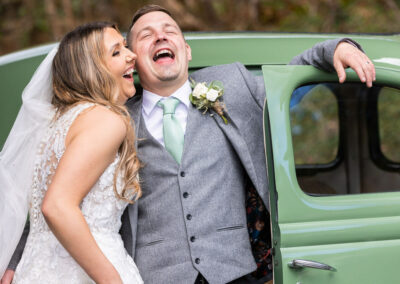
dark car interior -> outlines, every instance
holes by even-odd
[[[369,193],[398,191],[400,187],[400,136],[396,133],[400,125],[400,113],[398,109],[400,102],[400,90],[386,86],[374,85],[371,89],[360,83],[320,83],[300,87],[293,92],[290,104],[290,116],[293,146],[296,166],[296,173],[299,185],[303,191],[309,194],[318,196]]]

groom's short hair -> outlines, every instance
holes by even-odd
[[[130,44],[131,40],[131,31],[133,26],[137,21],[139,18],[148,13],[153,12],[163,12],[170,16],[174,21],[176,21],[172,15],[170,11],[169,11],[165,8],[158,5],[152,4],[148,4],[150,5],[146,5],[136,11],[132,18],[132,21],[128,30],[127,37],[127,42],[130,48],[131,48]]]
[[[131,24],[129,28],[129,30],[130,30],[139,18],[144,15],[151,12],[157,12],[155,11],[163,12],[170,16],[172,19],[173,17],[170,11],[169,11],[165,8],[158,5],[152,4],[148,4],[150,5],[146,5],[136,11],[137,12],[133,15]]]

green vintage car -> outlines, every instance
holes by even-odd
[[[186,37],[192,48],[193,59],[190,65],[191,71],[207,66],[240,61],[258,76],[264,76],[267,96],[264,113],[265,141],[265,152],[259,155],[267,155],[270,197],[274,275],[274,283],[330,284],[357,283],[400,283],[399,269],[400,265],[400,138],[396,131],[400,128],[400,63],[400,36],[350,35],[361,44],[376,66],[377,80],[371,89],[360,83],[353,71],[348,70],[346,84],[339,84],[336,74],[328,74],[309,66],[286,66],[292,57],[322,40],[345,36],[339,35],[245,33],[187,33]],[[0,57],[0,84],[1,88],[0,105],[0,146],[4,143],[21,103],[20,94],[42,59],[55,44],[51,44],[18,52]]]

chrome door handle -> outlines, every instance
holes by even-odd
[[[323,270],[335,271],[337,270],[333,267],[329,265],[314,261],[305,260],[301,259],[293,259],[292,261],[288,263],[288,266],[291,268],[298,269],[307,267],[310,268],[320,269]]]

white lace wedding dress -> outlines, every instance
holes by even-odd
[[[40,146],[36,161],[30,201],[30,231],[21,260],[16,270],[13,283],[17,284],[54,283],[66,283],[70,284],[77,283],[95,283],[68,253],[55,237],[47,225],[41,212],[41,204],[49,184],[65,148],[64,144],[66,135],[72,123],[79,113],[94,104],[84,103],[71,108],[53,123]],[[108,167],[81,203],[80,208],[97,243],[103,252],[119,273],[124,283],[143,283],[135,263],[125,250],[122,240],[118,232],[121,225],[120,218],[128,203],[116,197],[113,190],[113,178],[119,158],[118,154],[114,161]],[[121,176],[117,184],[120,190],[122,181]]]

